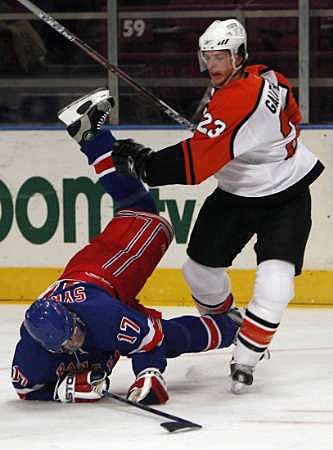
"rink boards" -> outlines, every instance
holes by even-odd
[[[75,143],[71,141],[63,130],[0,130],[1,148],[7,150],[2,152],[0,187],[1,214],[0,219],[0,301],[31,301],[55,279],[71,256],[103,228],[113,215],[113,204],[96,183],[97,179]],[[303,129],[302,140],[319,157],[326,167],[325,172],[311,188],[313,199],[313,225],[305,259],[303,275],[296,281],[296,296],[292,304],[321,306],[333,305],[333,295],[331,287],[333,279],[333,246],[332,241],[333,179],[331,175],[333,168],[333,129]],[[214,189],[215,183],[213,178],[198,186],[174,186],[151,189],[161,214],[173,223],[175,231],[175,240],[155,272],[139,296],[146,304],[182,306],[191,305],[191,296],[181,274],[181,267],[186,257],[186,243],[196,216],[207,194]],[[251,295],[256,263],[252,240],[237,259],[230,273],[233,283],[233,292],[240,303],[247,302]],[[188,136],[188,131],[176,129],[126,129],[114,128],[114,135],[119,138],[131,137],[155,149],[166,147]]]

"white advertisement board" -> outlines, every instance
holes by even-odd
[[[102,193],[93,170],[87,163],[77,144],[67,136],[66,131],[0,131],[1,150],[0,175],[1,221],[0,226],[0,267],[62,267],[71,256],[88,241],[89,236],[97,234],[113,215],[113,207],[111,199]],[[333,268],[332,220],[333,204],[333,130],[303,130],[302,139],[318,156],[326,166],[325,173],[312,185],[313,201],[313,226],[305,260],[305,268],[329,270]],[[169,219],[175,227],[176,239],[161,263],[159,267],[180,268],[185,258],[186,244],[195,218],[205,198],[215,187],[215,180],[211,179],[198,186],[172,186],[151,189],[162,215]],[[188,136],[188,132],[180,130],[114,130],[116,138],[131,137],[155,149],[159,149],[175,143]],[[255,268],[255,257],[251,241],[234,263],[236,268]]]

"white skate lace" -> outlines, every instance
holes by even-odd
[[[100,118],[97,123],[96,128],[98,132],[104,124],[105,122],[105,121],[109,115],[109,111],[107,112],[105,112]]]

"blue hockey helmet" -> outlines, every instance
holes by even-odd
[[[39,342],[45,349],[51,352],[64,352],[62,345],[73,336],[75,325],[75,318],[65,306],[52,300],[43,298],[34,302],[26,311],[24,323],[25,327],[32,338]]]

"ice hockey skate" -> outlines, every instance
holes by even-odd
[[[69,105],[58,112],[59,119],[66,125],[68,133],[78,142],[80,146],[88,142],[93,139],[104,124],[110,113],[114,105],[114,100],[110,94],[109,90],[101,88],[94,91],[76,100]]]
[[[239,364],[232,360],[230,365],[231,379],[231,383],[230,390],[235,394],[239,394],[245,391],[248,386],[252,385],[253,379],[254,367],[249,365]]]
[[[247,390],[247,388],[253,384],[253,377],[255,366],[248,365],[244,364],[236,363],[236,361],[232,358],[230,365],[231,386],[230,387],[231,392],[236,393],[234,394],[239,394]],[[271,358],[271,354],[268,348],[266,349],[260,357],[259,361],[265,360],[269,360]],[[235,345],[237,345],[237,337],[236,339]]]

